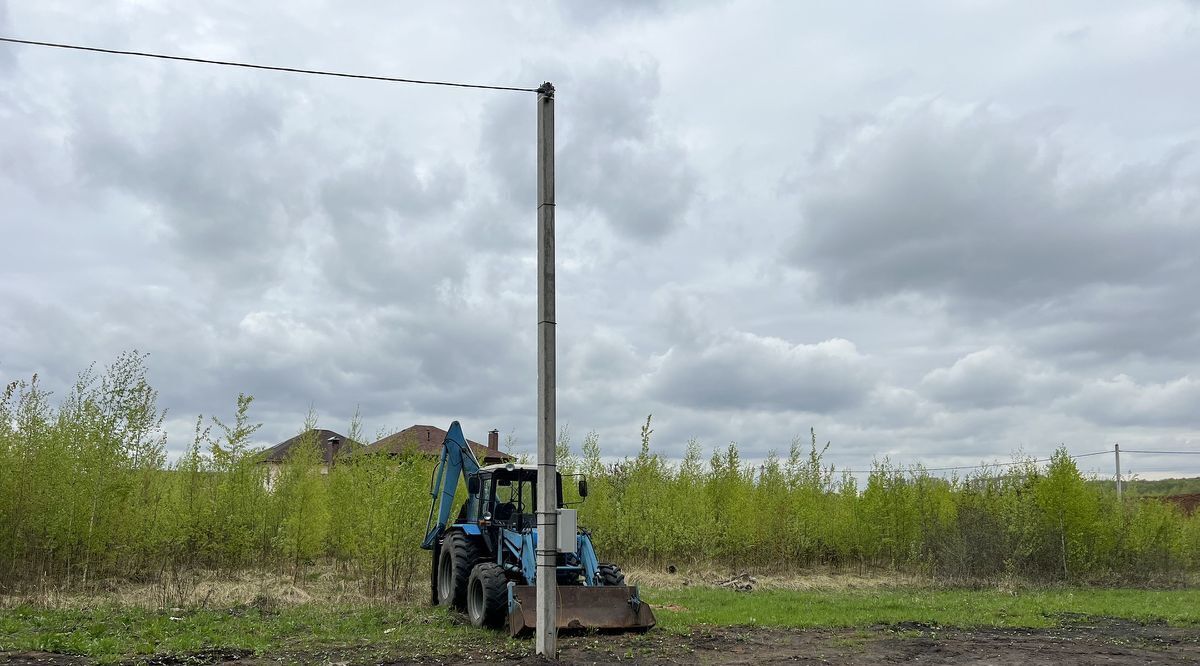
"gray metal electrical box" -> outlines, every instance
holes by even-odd
[[[570,553],[576,552],[577,548],[577,510],[573,509],[558,509],[557,538],[557,548],[559,552]]]

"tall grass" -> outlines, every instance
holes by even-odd
[[[36,380],[10,383],[0,399],[0,589],[46,584],[88,586],[103,578],[176,579],[199,570],[232,572],[266,568],[302,578],[314,562],[333,562],[340,573],[379,595],[422,590],[429,565],[419,546],[424,531],[432,460],[419,456],[345,456],[324,474],[315,438],[298,445],[268,489],[266,469],[250,446],[258,426],[251,421],[252,397],[238,396],[231,421],[198,417],[191,444],[179,459],[168,465],[157,393],[146,380],[145,357],[126,353],[102,371],[89,370],[55,403]],[[892,568],[954,579],[1013,577],[1041,580],[1139,580],[1174,577],[1200,569],[1200,516],[1187,518],[1169,504],[1132,498],[1119,503],[1108,489],[1085,479],[1062,448],[1045,468],[1027,462],[1002,474],[945,479],[879,462],[864,484],[828,466],[814,434],[792,442],[785,458],[772,454],[758,465],[745,462],[734,443],[707,454],[696,441],[688,442],[683,460],[671,461],[654,452],[649,418],[642,429],[640,454],[614,463],[604,457],[597,436],[587,435],[576,453],[565,430],[558,444],[564,472],[586,474],[591,492],[581,507],[581,524],[592,530],[601,558],[630,565],[698,564],[789,571],[815,565]],[[350,436],[359,440],[357,419]],[[316,425],[311,416],[302,433]]]

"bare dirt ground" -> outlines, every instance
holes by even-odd
[[[906,624],[858,630],[848,629],[791,630],[758,628],[698,628],[685,635],[660,631],[641,636],[615,635],[566,636],[561,640],[561,663],[570,664],[903,664],[1040,664],[1060,666],[1079,664],[1200,664],[1200,629],[1138,624],[1122,620],[1080,617],[1068,620],[1062,627],[1046,630],[1016,629],[958,629]],[[465,663],[520,664],[546,663],[532,654],[532,643],[513,652],[466,653],[448,656],[416,658],[379,653],[368,647],[301,652],[256,657],[240,650],[215,650],[185,655],[162,655],[139,662],[145,664],[229,664],[261,666],[284,663],[345,664],[444,664]],[[75,666],[91,663],[79,657],[42,653],[0,653],[0,664],[56,666]]]

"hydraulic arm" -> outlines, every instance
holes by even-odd
[[[450,426],[445,439],[439,461],[435,469],[431,486],[431,496],[433,500],[427,522],[427,533],[421,546],[422,549],[432,550],[448,524],[454,499],[460,480],[479,472],[480,466],[469,446],[458,421],[454,421]],[[434,520],[435,510],[437,514],[436,524]]]

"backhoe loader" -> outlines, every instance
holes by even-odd
[[[431,483],[431,504],[423,548],[432,551],[431,602],[465,611],[474,626],[505,628],[514,636],[528,633],[535,627],[535,551],[538,539],[536,524],[537,470],[536,465],[498,464],[480,467],[463,434],[458,420],[449,427]],[[558,583],[557,628],[646,631],[656,623],[649,605],[641,600],[637,587],[626,585],[623,573],[616,565],[598,562],[588,530],[578,529],[576,511],[563,505],[562,474],[557,475],[558,531],[556,578]],[[460,480],[466,480],[467,496],[454,522],[449,521]],[[586,479],[577,481],[580,498],[587,496]]]

